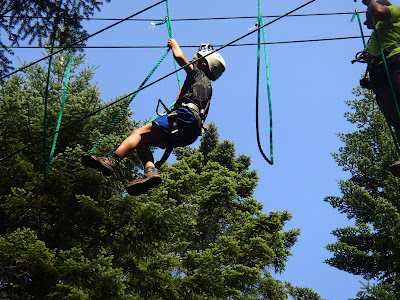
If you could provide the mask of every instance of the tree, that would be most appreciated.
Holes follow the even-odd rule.
[[[84,253],[85,249],[102,235],[100,221],[108,222],[104,207],[96,207],[95,203],[101,199],[107,199],[121,189],[119,182],[107,184],[107,179],[82,169],[79,163],[81,154],[88,150],[100,136],[101,130],[112,121],[121,108],[121,102],[90,118],[86,119],[64,131],[60,132],[51,169],[47,180],[43,179],[44,167],[43,143],[38,144],[5,160],[0,163],[0,175],[2,179],[0,199],[0,294],[2,299],[109,299],[131,299],[124,283],[121,271],[113,266],[112,257],[100,250]],[[1,88],[0,99],[0,113],[2,117],[0,123],[0,154],[2,158],[43,137],[43,102],[47,76],[46,68],[36,65],[27,69],[24,75],[17,75],[7,80]],[[84,54],[74,56],[62,125],[70,124],[104,105],[99,97],[98,88],[90,84],[93,74],[93,67],[82,68]],[[67,59],[67,55],[58,55],[54,60],[51,77],[51,86],[48,104],[48,132],[54,131],[59,112]],[[122,117],[122,121],[104,141],[100,147],[100,151],[121,141],[136,126],[128,114]],[[138,163],[138,159],[125,163],[127,169],[133,169]],[[49,153],[52,139],[49,138],[46,152]],[[98,186],[109,186],[109,188],[99,191]],[[121,178],[125,175],[121,172],[115,176]]]
[[[341,197],[329,196],[325,200],[355,222],[354,226],[339,228],[333,231],[333,235],[337,238],[337,242],[327,245],[327,249],[333,253],[333,257],[326,260],[329,265],[353,274],[362,276],[367,280],[374,280],[378,283],[374,286],[370,286],[357,294],[357,299],[400,299],[399,275],[400,267],[400,204],[399,199],[400,181],[389,173],[389,165],[398,158],[392,138],[383,115],[379,111],[372,93],[359,87],[354,90],[354,94],[359,98],[347,102],[351,109],[346,115],[347,120],[356,126],[357,130],[351,133],[338,135],[345,145],[339,149],[339,153],[332,154],[344,171],[351,173],[349,179],[339,181],[339,186],[342,193]]]
[[[286,283],[286,287],[290,296],[292,296],[294,300],[324,300],[316,293],[312,290],[308,288],[296,287],[291,284],[287,282]]]
[[[99,11],[103,1],[81,0],[60,0],[56,1],[44,0],[39,1],[33,0],[2,0],[0,3],[0,27],[7,35],[12,46],[19,45],[19,42],[29,38],[29,45],[36,39],[42,46],[42,42],[52,36],[57,28],[62,28],[58,35],[59,42],[62,46],[66,46],[74,34],[79,41],[87,35],[80,25],[82,18],[88,17],[93,15],[95,11]],[[4,76],[8,71],[12,69],[12,64],[6,54],[14,54],[4,43],[4,39],[0,39],[0,77]],[[105,1],[110,3],[110,0]]]
[[[284,230],[284,226],[292,218],[288,211],[263,213],[261,203],[252,197],[258,179],[256,170],[250,170],[250,157],[243,155],[236,157],[234,144],[228,140],[220,142],[214,124],[202,138],[199,148],[186,147],[175,150],[176,163],[162,165],[163,184],[145,195],[133,197],[126,194],[123,189],[140,167],[136,156],[124,160],[112,177],[105,177],[95,170],[82,168],[80,161],[81,155],[90,148],[123,105],[123,101],[60,132],[54,157],[47,179],[43,175],[43,145],[37,145],[19,153],[0,163],[0,172],[2,181],[0,200],[0,297],[11,299],[287,299],[289,294],[297,295],[304,290],[290,291],[288,285],[273,278],[273,272],[282,272],[299,233],[298,229]],[[24,76],[16,75],[5,82],[0,93],[0,135],[0,156],[4,157],[43,136],[43,101],[46,78],[45,68],[35,66],[28,68]],[[70,124],[104,105],[99,98],[97,87],[90,84],[94,68],[82,68],[83,54],[75,56],[63,124]],[[60,104],[66,57],[56,56],[52,71],[49,104],[49,131],[54,130]],[[95,151],[104,153],[112,149],[138,124],[130,119],[129,111]]]

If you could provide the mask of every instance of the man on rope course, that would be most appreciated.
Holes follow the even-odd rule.
[[[362,2],[368,7],[366,15],[367,19],[364,24],[370,29],[375,29],[372,33],[367,48],[352,62],[359,61],[368,63],[367,71],[369,74],[369,79],[365,76],[359,83],[365,88],[373,90],[378,104],[389,125],[393,126],[398,144],[400,142],[400,118],[398,108],[400,104],[400,7],[393,5],[387,0],[363,0]],[[391,173],[396,177],[400,177],[400,160],[390,166]],[[387,75],[385,66],[382,59],[381,50],[383,51],[390,76],[391,84]],[[393,98],[393,94],[395,95],[397,106]]]
[[[167,45],[172,51],[174,58],[179,65],[184,68],[187,74],[185,81],[178,95],[177,100],[172,110],[161,116],[153,122],[134,130],[111,155],[104,157],[93,155],[87,155],[82,158],[82,164],[87,167],[94,168],[108,176],[112,174],[121,160],[129,155],[136,149],[144,168],[144,175],[130,183],[126,189],[129,194],[135,196],[145,193],[151,188],[158,186],[162,180],[156,169],[164,162],[173,148],[186,146],[192,144],[202,133],[207,126],[204,122],[208,113],[212,92],[211,80],[216,81],[225,70],[225,60],[216,52],[210,54],[210,45],[201,46],[194,58],[195,62],[190,64],[175,39],[170,38]],[[154,146],[167,149],[160,162],[154,163],[153,155],[149,147]]]

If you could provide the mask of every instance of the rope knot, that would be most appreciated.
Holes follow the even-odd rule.
[[[153,29],[157,26],[165,24],[168,20],[168,16],[166,16],[164,20],[159,22],[151,22],[151,25],[153,25],[149,28],[152,29]]]

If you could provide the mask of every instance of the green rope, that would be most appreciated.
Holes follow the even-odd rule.
[[[169,48],[163,55],[154,68],[150,72],[143,82],[140,84],[139,88],[125,104],[114,120],[111,123],[93,147],[89,152],[89,155],[93,153],[97,147],[104,139],[126,111],[128,107],[133,100],[141,89],[156,70],[167,55],[169,51]],[[157,23],[153,23],[153,26],[161,25],[162,24],[167,23],[168,32],[170,38],[173,38],[172,31],[171,21],[169,7],[169,2],[170,1],[166,0],[167,12],[167,16],[163,22]],[[181,86],[180,79],[178,71],[177,73],[176,71],[178,81],[179,89]],[[175,66],[175,70],[177,71],[179,67],[174,59]],[[158,116],[152,119],[145,124],[148,124],[158,118]],[[172,103],[169,107],[170,110],[175,103]],[[115,150],[115,148],[108,153],[109,154]]]
[[[167,18],[166,17],[163,21],[157,22],[151,22],[152,27],[150,28],[152,29],[156,27],[157,26],[165,24],[167,22]]]
[[[359,13],[357,9],[355,9],[355,13],[354,11],[353,15],[351,19],[351,21],[352,23],[357,15],[357,17],[359,26],[361,34],[364,47],[365,49],[367,46],[367,45],[365,41],[365,38],[362,26],[362,24]]]
[[[136,92],[134,92],[130,99],[126,102],[121,110],[108,127],[90,151],[89,154],[92,154],[97,147],[101,143],[121,117],[126,111],[131,102],[132,102],[138,93],[141,88],[145,85],[148,80],[159,66],[164,59],[167,55],[169,51],[169,49],[165,51],[165,52],[161,58],[155,66],[150,72],[145,79],[141,84]]]
[[[56,35],[56,25],[55,25],[52,39],[51,50],[50,52],[51,54],[49,58],[49,63],[47,75],[45,94],[44,113],[44,127],[43,154],[44,174],[44,178],[46,181],[47,177],[47,167],[46,158],[47,138],[46,140],[47,132],[47,126],[48,108],[49,88],[50,84],[50,80],[52,65],[54,49],[55,45]]]
[[[169,36],[169,38],[173,38],[172,28],[171,23],[170,13],[169,4],[169,0],[166,0],[167,18],[166,17],[167,28]],[[176,72],[178,82],[179,90],[181,87],[181,83],[180,79],[179,72]],[[176,71],[179,67],[175,59],[173,59],[175,68]]]
[[[54,153],[57,140],[58,136],[58,132],[60,127],[64,108],[67,91],[69,81],[71,65],[72,63],[72,58],[74,54],[74,50],[72,47],[69,52],[69,56],[67,69],[65,82],[64,85],[63,97],[62,98],[60,111],[56,127],[56,133],[54,136],[52,147],[50,153],[49,159],[46,168],[46,175],[47,177],[50,167],[51,163]]]
[[[400,120],[400,111],[395,92],[392,81],[390,75],[386,60],[380,40],[376,29],[376,24],[374,18],[372,17],[373,24],[374,28],[374,31],[379,49],[383,64],[384,64],[385,71],[389,84],[398,115],[398,116]],[[395,145],[399,156],[400,156],[400,148],[397,139],[394,134],[392,128],[387,119],[386,120],[389,128]]]
[[[55,53],[54,52],[56,38],[58,25],[59,21],[60,21],[58,13],[57,14],[54,21],[52,36],[52,42],[49,59],[49,65],[47,75],[45,95],[45,101],[44,124],[44,129],[43,152],[43,156],[44,176],[44,180],[46,180],[48,174],[46,158],[47,138],[47,128],[48,106],[48,102],[50,86],[50,80],[52,65],[53,58]],[[59,8],[61,8],[63,0],[60,0],[58,3]]]
[[[360,29],[363,42],[364,48],[368,47],[367,46],[365,40],[365,38],[363,30],[361,21],[360,16],[357,9],[354,11],[356,12],[359,25]]]
[[[272,104],[270,92],[269,65],[268,67],[268,56],[266,42],[266,36],[265,29],[261,12],[261,0],[258,0],[258,28],[259,26],[258,35],[258,40],[257,63],[257,78],[256,101],[256,123],[257,141],[260,152],[265,160],[271,165],[273,165],[273,137],[272,114]],[[260,76],[260,72],[261,40],[261,29],[262,27],[264,42],[264,50],[266,65],[266,72],[267,90],[269,107],[270,129],[270,159],[266,156],[264,152],[260,141],[259,124],[259,96]]]
[[[355,9],[355,13],[354,11],[353,15],[351,19],[351,21],[352,23],[357,15],[357,17],[359,26],[361,34],[364,47],[365,49],[367,46],[367,45],[365,41],[365,38],[362,26],[362,24],[359,13],[357,9]]]
[[[166,22],[168,33],[170,38],[173,38],[171,22],[169,6],[169,2],[170,1],[166,0],[167,14],[167,16],[164,21],[159,23],[154,24],[152,24],[156,26],[158,25],[165,24]],[[179,72],[176,72],[179,89],[181,89],[181,82]],[[159,116],[156,116],[146,123],[146,125],[153,122],[155,120],[159,118]],[[179,68],[179,67],[175,59],[173,59],[174,63],[175,70],[177,71]],[[168,106],[168,108],[170,111],[173,107],[175,103],[174,101],[173,103]],[[166,111],[164,111],[160,114],[162,114],[166,113]]]

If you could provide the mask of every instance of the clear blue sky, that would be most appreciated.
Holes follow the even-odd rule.
[[[229,139],[235,143],[237,154],[246,154],[252,156],[252,168],[257,169],[260,179],[255,195],[256,199],[262,202],[266,213],[272,210],[287,210],[293,214],[293,218],[284,229],[300,228],[302,233],[287,264],[286,272],[277,277],[295,285],[312,288],[324,298],[334,300],[354,298],[361,285],[362,278],[335,269],[322,262],[332,255],[323,248],[335,240],[331,233],[333,229],[354,224],[322,200],[327,196],[333,195],[340,196],[337,181],[349,177],[334,161],[331,155],[343,145],[335,134],[339,132],[352,132],[355,128],[345,121],[344,114],[349,109],[343,101],[355,98],[351,92],[357,84],[366,65],[349,63],[363,46],[361,38],[334,41],[278,44],[268,46],[272,101],[275,165],[269,166],[258,152],[255,124],[256,62],[257,46],[227,47],[220,52],[226,60],[227,68],[223,76],[215,82],[210,114],[207,121],[216,123],[222,140]],[[153,49],[86,49],[89,65],[100,66],[95,72],[94,82],[98,82],[102,98],[107,101],[136,89],[162,55],[166,48]],[[268,42],[333,38],[361,35],[357,21],[350,23],[351,15],[287,17],[266,27]],[[197,45],[201,43],[224,45],[245,34],[254,26],[256,19],[240,19],[239,20],[177,21],[171,23],[174,36],[180,45]],[[89,40],[88,46],[165,46],[168,38],[166,25],[150,29],[150,21],[127,21]],[[197,1],[170,0],[171,18],[198,18],[256,16],[258,1],[213,1],[209,0]],[[140,92],[131,105],[135,119],[141,120],[155,116],[156,101],[160,98],[172,104],[178,91],[176,76],[174,75]],[[345,1],[318,0],[295,13],[323,13],[363,11],[366,7],[359,2]],[[106,5],[94,17],[124,18],[156,2],[150,1],[114,1]],[[262,15],[281,15],[307,2],[299,0],[286,1],[262,1]],[[265,77],[260,88],[263,105],[261,114],[262,140],[266,153],[269,153],[269,125]],[[166,7],[164,3],[136,17],[162,19],[166,16]],[[172,55],[169,55],[149,82],[174,70]],[[16,49],[15,54],[23,60],[30,61],[42,57],[38,51]],[[93,21],[83,22],[88,32],[93,33],[115,21]],[[257,43],[257,35],[253,34],[238,43]],[[196,52],[196,48],[183,48],[189,59]]]

